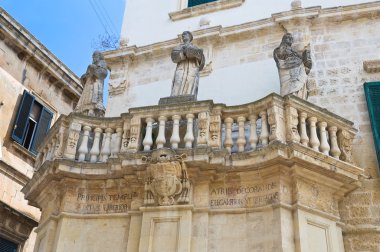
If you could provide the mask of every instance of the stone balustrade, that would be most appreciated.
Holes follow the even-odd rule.
[[[39,152],[36,159],[35,167],[38,168],[46,161],[50,161],[61,158],[80,161],[78,162],[106,162],[109,157],[116,157],[120,153],[124,122],[122,118],[99,118],[80,115],[74,113],[67,116],[62,115],[50,130],[44,140],[39,147]]]
[[[118,118],[99,118],[83,116],[72,114],[60,118],[50,130],[47,136],[39,148],[39,153],[37,157],[36,168],[40,167],[46,160],[51,161],[58,158],[62,158],[84,162],[106,162],[110,158],[117,158],[120,153],[148,152],[159,148],[186,149],[208,148],[222,150],[233,155],[244,152],[259,151],[274,142],[285,144],[293,144],[348,162],[352,162],[351,157],[352,141],[356,133],[352,123],[326,110],[293,96],[282,97],[274,93],[264,98],[252,103],[236,106],[227,106],[223,104],[215,104],[211,101],[206,101],[135,108],[131,108],[128,113],[123,114]]]

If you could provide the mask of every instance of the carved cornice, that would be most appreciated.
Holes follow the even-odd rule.
[[[293,10],[274,14],[269,18],[264,19],[227,27],[217,26],[192,31],[195,43],[204,40],[209,40],[215,38],[223,38],[229,36],[239,36],[243,33],[250,32],[255,32],[260,30],[274,28],[287,22],[303,20],[307,21],[312,20],[315,22],[342,22],[346,20],[356,20],[362,18],[378,18],[374,14],[380,12],[380,1],[376,1],[376,2],[330,8],[312,7]],[[145,57],[159,54],[165,51],[169,51],[177,45],[180,41],[180,33],[177,38],[139,47],[135,45],[105,52],[104,55],[106,60],[109,65],[118,64],[124,60],[127,59],[133,60],[140,57]]]
[[[0,233],[8,239],[13,241],[17,243],[21,243],[25,242],[28,238],[33,228],[37,226],[38,222],[31,216],[29,216],[25,213],[19,211],[13,208],[0,200]]]
[[[205,4],[199,5],[192,7],[183,9],[179,11],[172,12],[168,14],[171,20],[174,21],[201,15],[208,13],[222,10],[236,7],[241,6],[244,2],[246,0],[223,0],[219,1],[216,1]]]
[[[272,167],[277,168],[281,165],[287,166],[291,163],[293,165],[297,164],[304,169],[309,170],[313,173],[317,173],[346,184],[340,188],[346,193],[353,190],[358,187],[357,183],[361,174],[363,174],[363,169],[352,164],[330,157],[297,143],[287,143],[273,142],[266,147],[258,151],[243,153],[236,153],[231,156],[231,161],[225,159],[226,151],[223,152],[209,148],[200,148],[189,150],[178,150],[176,154],[181,154],[185,153],[187,156],[186,163],[190,174],[195,174],[196,178],[191,176],[194,181],[198,180],[197,174],[203,171],[218,173],[223,173],[232,168],[236,172],[245,172],[258,170],[264,167]],[[38,207],[36,197],[44,190],[51,187],[49,184],[53,181],[62,181],[63,178],[70,178],[79,180],[93,180],[122,179],[128,176],[137,175],[142,172],[145,172],[147,165],[141,161],[141,156],[147,155],[146,151],[132,154],[128,153],[120,154],[118,158],[109,159],[109,163],[80,163],[76,161],[64,159],[57,159],[54,161],[46,161],[39,170],[36,171],[32,179],[22,190],[31,205]],[[136,180],[135,183],[142,183]]]
[[[372,60],[370,61],[365,61],[363,62],[363,66],[364,70],[368,73],[376,73],[380,72],[380,60]]]
[[[65,89],[69,91],[79,99],[83,89],[79,77],[77,76],[52,53],[39,41],[21,25],[14,19],[3,9],[0,6],[0,30],[16,45],[23,49],[29,55],[40,63],[55,77],[60,81],[66,85]]]
[[[0,173],[2,173],[11,178],[21,185],[24,186],[30,181],[30,178],[25,175],[2,160],[0,160]]]

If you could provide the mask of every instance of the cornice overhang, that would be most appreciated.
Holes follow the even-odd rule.
[[[203,177],[199,174],[209,173],[214,174],[229,172],[244,172],[261,171],[266,168],[285,166],[290,168],[296,166],[335,180],[342,184],[342,190],[346,193],[355,189],[359,186],[359,178],[364,173],[363,169],[354,165],[334,158],[315,151],[298,143],[283,143],[276,141],[271,143],[266,147],[261,150],[242,153],[230,154],[225,150],[216,150],[209,148],[197,148],[189,150],[183,149],[177,151],[177,155],[186,154],[187,157],[186,162],[189,170],[189,174],[193,174],[190,178],[195,182]],[[142,157],[151,154],[148,152],[139,152],[137,153],[127,153],[121,154],[116,158],[110,158],[107,163],[93,163],[81,162],[65,159],[57,159],[53,161],[46,161],[35,173],[32,179],[22,190],[25,194],[25,198],[29,200],[31,205],[39,207],[36,198],[47,188],[49,188],[52,181],[58,182],[67,179],[74,179],[80,181],[86,180],[90,181],[114,179],[130,179],[136,183],[143,183],[142,174],[147,169],[147,164],[142,161]]]
[[[304,20],[305,21],[322,22],[326,21],[331,22],[342,22],[346,20],[354,20],[362,18],[378,18],[380,11],[380,1],[375,2],[329,8],[321,8],[320,6],[296,9],[292,10],[273,14],[270,18],[262,19],[227,27],[219,26],[215,26],[192,31],[195,43],[205,41],[209,41],[213,39],[222,39],[231,36],[240,36],[244,33],[248,32],[253,33],[265,29],[282,28],[284,23],[288,22]],[[150,57],[161,54],[166,51],[168,52],[180,42],[180,33],[176,38],[142,46],[133,45],[119,48],[119,49],[104,52],[105,59],[109,65],[122,63],[130,60],[132,61],[139,58]]]

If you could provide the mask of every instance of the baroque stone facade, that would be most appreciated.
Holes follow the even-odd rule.
[[[245,9],[251,1],[222,1],[183,9],[167,13],[173,22],[194,21],[199,15],[203,18],[199,28],[192,31],[195,44],[204,50],[205,62],[212,70],[200,76],[198,101],[181,101],[157,105],[157,101],[170,93],[174,68],[169,55],[180,42],[179,37],[140,46],[128,46],[124,43],[120,49],[103,53],[111,70],[109,103],[104,119],[74,114],[61,117],[40,146],[33,179],[22,189],[30,203],[42,209],[42,215],[37,232],[37,251],[157,251],[376,251],[380,248],[379,221],[380,200],[378,193],[380,182],[369,119],[362,86],[364,82],[380,79],[375,63],[378,59],[380,35],[375,31],[380,25],[380,1],[336,8],[302,7],[299,0],[293,2],[292,9],[273,14],[268,18],[227,26],[211,25],[213,20],[204,14],[220,11],[226,16],[235,8]],[[309,93],[308,101],[292,95],[279,96],[280,82],[272,54],[286,32],[295,37],[290,52],[311,52],[305,58],[314,60],[312,69],[307,59],[302,62],[309,72],[307,86]]]

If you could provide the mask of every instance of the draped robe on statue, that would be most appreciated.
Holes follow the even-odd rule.
[[[291,94],[295,95],[303,99],[307,99],[308,94],[307,85],[308,79],[308,75],[312,66],[312,62],[310,52],[309,50],[304,50],[301,56],[295,49],[294,50],[291,46],[293,42],[293,38],[292,34],[288,33],[283,36],[282,41],[279,47],[274,50],[273,55],[275,61],[278,69],[281,87],[280,91],[282,96],[286,95]]]
[[[107,75],[107,66],[104,60],[99,60],[89,65],[85,74],[81,77],[82,85],[84,86],[83,90],[82,95],[79,100],[75,112],[82,113],[91,116],[104,116],[105,109],[103,103],[103,92],[104,80]]]
[[[301,98],[306,99],[307,95],[307,88],[306,86],[308,77],[305,70],[302,60],[297,57],[289,57],[284,60],[278,59],[279,69],[278,67],[280,81],[281,83],[281,87],[280,91],[281,95],[293,94]]]
[[[198,48],[190,43],[185,44],[180,44],[174,48],[171,54],[172,61],[177,64],[177,66],[174,77],[172,85],[171,96],[189,95],[193,95],[197,96],[198,91],[199,77],[199,72],[203,69],[205,61],[204,55],[202,49]]]

